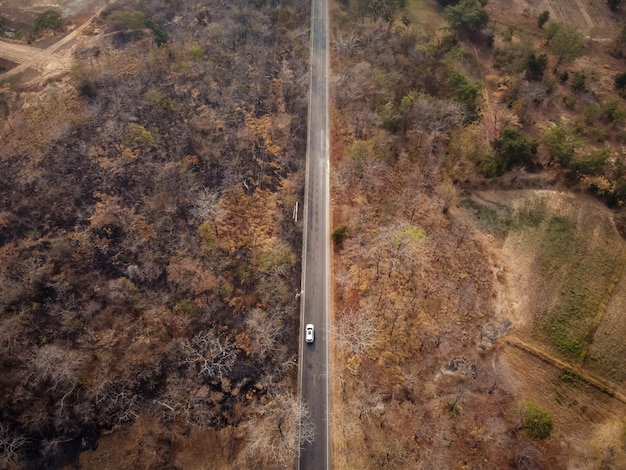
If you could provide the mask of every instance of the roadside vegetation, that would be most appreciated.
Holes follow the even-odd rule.
[[[93,47],[78,52],[71,73],[37,90],[30,89],[13,80],[0,87],[0,108],[3,118],[0,139],[0,254],[0,378],[4,392],[0,401],[0,468],[59,468],[68,465],[84,468],[198,468],[209,460],[214,468],[269,468],[294,464],[300,442],[298,432],[302,423],[304,441],[312,439],[306,404],[299,404],[296,380],[300,312],[295,294],[299,287],[301,230],[292,220],[293,206],[302,193],[306,130],[309,3],[296,1],[278,8],[264,2],[183,2],[117,1],[102,12],[94,27],[105,34]],[[58,15],[41,16],[40,29],[58,28]],[[217,443],[215,447],[191,445],[199,437]]]
[[[621,465],[626,457],[616,438],[604,439],[595,431],[585,438],[584,425],[620,430],[626,413],[621,399],[607,403],[624,385],[616,362],[626,330],[614,296],[622,292],[623,240],[620,234],[625,182],[622,142],[623,125],[620,68],[615,47],[620,43],[620,26],[604,31],[602,41],[597,41],[571,19],[570,10],[552,8],[527,18],[512,5],[496,1],[413,1],[395,5],[394,14],[381,19],[351,2],[339,2],[333,10],[333,139],[331,144],[335,270],[334,453],[336,468],[477,468],[486,465],[501,468],[565,468],[587,457],[602,465]],[[536,375],[543,356],[569,368],[545,375],[551,386],[544,389]],[[510,347],[507,336],[533,344],[525,349]],[[559,374],[582,369],[576,380],[559,380]],[[561,447],[562,442],[576,442],[581,451]],[[606,4],[594,10],[607,17],[611,10]],[[598,405],[583,405],[593,396]]]
[[[333,469],[512,468],[626,468],[626,374],[621,360],[626,353],[624,228],[626,112],[626,32],[621,1],[585,3],[547,0],[540,11],[504,0],[339,0],[331,3],[331,134],[334,276],[332,399]],[[155,468],[276,469],[294,465],[299,446],[315,438],[307,406],[297,398],[301,229],[292,219],[294,204],[302,198],[307,117],[310,2],[120,0],[108,6],[90,28],[68,74],[27,86],[24,76],[0,81],[0,379],[5,391],[0,400],[0,468]],[[43,41],[70,28],[72,20],[51,9],[16,29],[0,18],[0,32],[17,41]]]

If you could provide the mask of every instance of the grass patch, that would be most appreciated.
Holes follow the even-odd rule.
[[[512,223],[512,212],[508,207],[502,206],[496,206],[481,204],[470,198],[465,198],[460,202],[460,206],[470,211],[482,229],[495,236],[503,239],[508,233]]]
[[[527,207],[514,212],[512,223],[512,229],[538,228],[545,219],[546,217],[546,212],[545,207],[541,206],[542,207]]]
[[[532,323],[530,333],[536,341],[544,344],[555,354],[574,363],[583,364],[598,375],[620,382],[626,379],[626,372],[620,362],[626,350],[626,322],[613,310],[626,302],[626,281],[621,281],[613,293],[622,261],[623,242],[616,231],[609,213],[604,213],[592,205],[580,207],[570,201],[566,203],[552,195],[545,197],[535,197],[509,200],[506,205],[467,198],[459,204],[470,212],[482,229],[498,237],[511,237],[515,240],[512,246],[518,246],[533,258],[530,275],[535,278],[533,283],[538,293],[528,292],[529,297],[539,296],[537,303],[531,302],[536,321]],[[604,315],[608,299],[613,297],[611,315]]]
[[[547,337],[560,354],[572,360],[576,360],[589,348],[592,337],[592,324],[606,296],[607,289],[618,262],[609,246],[591,248],[589,239],[579,233],[573,220],[563,217],[553,217],[546,221],[543,236],[536,241],[537,257],[544,285],[559,301],[551,308],[545,311],[538,325],[541,330],[541,335]]]
[[[563,383],[570,384],[574,386],[577,386],[581,384],[582,380],[578,375],[573,372],[567,370],[563,370],[559,376],[559,381]]]

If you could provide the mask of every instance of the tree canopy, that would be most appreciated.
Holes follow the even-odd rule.
[[[538,143],[532,139],[525,136],[523,132],[516,128],[511,126],[503,128],[498,138],[493,141],[492,145],[499,163],[501,174],[517,166],[533,167],[533,158],[537,151]]]
[[[483,9],[478,0],[462,0],[456,5],[451,5],[446,7],[444,15],[449,24],[451,29],[457,37],[461,38],[471,33],[477,32],[487,26],[489,19],[488,15]]]
[[[550,436],[553,429],[552,417],[546,412],[540,409],[535,404],[528,402],[522,403],[522,426],[530,438],[543,440],[548,438]]]
[[[551,52],[557,56],[557,66],[563,63],[569,63],[581,56],[584,50],[584,36],[572,26],[564,23],[554,23],[550,23],[547,30],[548,46]]]

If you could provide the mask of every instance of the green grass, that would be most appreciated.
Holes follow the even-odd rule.
[[[563,217],[552,217],[546,223],[542,237],[537,242],[537,257],[545,287],[551,291],[559,300],[553,307],[545,311],[539,326],[543,333],[563,356],[574,360],[587,350],[592,339],[590,334],[593,320],[598,313],[602,303],[606,296],[608,286],[619,261],[608,247],[591,249],[588,239],[578,233],[574,221]]]
[[[487,232],[499,238],[503,238],[507,235],[512,223],[512,212],[508,207],[502,206],[493,207],[481,204],[470,198],[465,198],[460,202],[460,206],[469,210],[477,221],[480,227]]]
[[[610,284],[620,262],[621,245],[617,246],[618,238],[608,219],[594,213],[583,213],[570,217],[551,214],[549,208],[541,200],[529,201],[516,210],[495,203],[481,204],[474,199],[466,198],[459,204],[472,214],[481,229],[499,238],[510,236],[523,240],[527,250],[533,254],[535,261],[535,271],[539,278],[534,283],[543,291],[540,296],[549,298],[545,310],[537,312],[538,319],[532,328],[532,335],[539,341],[551,346],[555,353],[566,359],[577,363],[591,350],[595,353],[591,359],[595,362],[600,361],[597,348],[591,348],[594,331],[594,320],[607,300]]]

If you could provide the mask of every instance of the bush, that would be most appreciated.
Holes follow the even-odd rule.
[[[550,15],[549,11],[545,10],[539,15],[538,20],[538,24],[539,28],[543,28],[543,27],[549,20]]]
[[[615,78],[615,88],[619,90],[624,89],[626,86],[626,72],[618,74]]]
[[[614,101],[609,103],[603,108],[602,112],[602,116],[606,121],[611,123],[616,122],[623,120],[623,119],[626,114],[624,110],[620,108],[617,102]]]
[[[333,242],[337,245],[341,244],[344,240],[346,236],[347,226],[340,226],[333,231],[331,235]]]
[[[548,63],[547,54],[543,53],[536,56],[535,54],[531,54],[528,59],[527,65],[526,76],[529,81],[538,81],[542,78]]]
[[[562,98],[563,103],[567,108],[571,110],[575,108],[576,102],[576,101],[575,97],[567,95]]]
[[[579,92],[585,90],[586,80],[587,77],[585,73],[581,71],[576,71],[575,73],[574,71],[574,76],[572,82],[572,86],[573,90]]]
[[[521,404],[522,422],[522,426],[529,438],[544,440],[550,437],[553,427],[552,418],[548,413],[540,409],[534,404],[530,402],[524,402]]]
[[[489,154],[483,159],[478,163],[478,170],[484,177],[489,178],[503,175],[503,171],[500,163],[493,154]]]
[[[497,159],[500,165],[501,170],[501,174],[515,167],[520,166],[528,168],[534,168],[534,163],[533,159],[537,152],[538,143],[534,140],[525,136],[521,131],[511,126],[504,127],[499,136],[492,144]]]
[[[42,31],[47,29],[54,30],[62,30],[62,23],[61,14],[53,10],[46,10],[37,16],[34,21],[34,27],[35,31]]]
[[[619,10],[620,7],[622,3],[622,0],[607,0],[607,2],[611,11],[615,12],[615,11]]]

